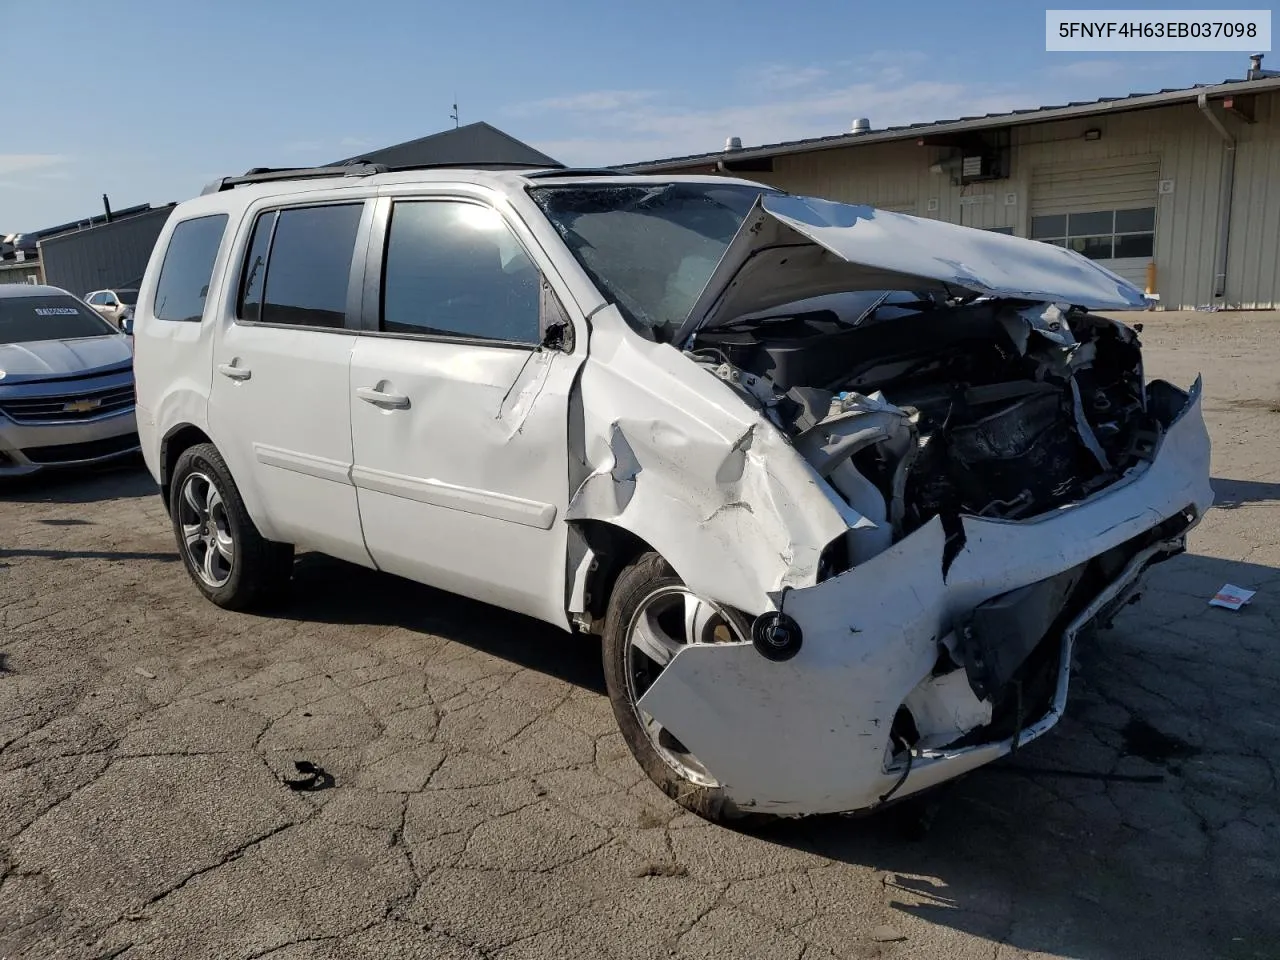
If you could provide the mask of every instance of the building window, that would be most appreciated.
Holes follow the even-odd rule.
[[[1152,258],[1154,251],[1154,233],[1155,207],[1039,216],[1031,217],[1031,238],[1071,249],[1091,259]]]

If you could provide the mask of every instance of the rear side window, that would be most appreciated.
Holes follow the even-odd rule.
[[[456,336],[523,344],[539,343],[540,273],[495,209],[457,201],[409,201],[395,203],[388,233],[383,276],[382,328],[383,332]]]
[[[238,315],[245,321],[312,327],[337,328],[345,327],[350,271],[363,205],[356,203],[267,211],[257,217],[245,262]]]
[[[187,220],[177,224],[171,236],[158,279],[153,312],[157,319],[182,322],[201,322],[216,257],[228,220],[227,214],[219,214]]]

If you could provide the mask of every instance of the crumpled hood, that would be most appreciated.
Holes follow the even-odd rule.
[[[133,353],[129,340],[121,335],[107,335],[99,337],[27,342],[15,344],[0,344],[0,384],[6,385],[24,380],[41,379],[46,377],[85,374],[131,366]]]
[[[1146,307],[1144,292],[1095,262],[1063,247],[869,207],[782,194],[765,194],[760,197],[723,256],[674,342],[681,343],[699,328],[802,299],[852,290],[970,291],[977,294],[1067,304],[1092,309],[1122,310]]]

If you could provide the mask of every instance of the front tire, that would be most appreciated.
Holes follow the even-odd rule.
[[[689,811],[711,821],[742,827],[761,825],[774,819],[767,815],[745,812],[734,804],[714,776],[680,740],[637,706],[640,698],[674,656],[689,643],[741,642],[750,638],[749,626],[742,615],[695,596],[661,556],[647,552],[623,570],[613,589],[606,615],[602,640],[605,681],[614,714],[627,745],[645,773],[666,794]]]
[[[170,486],[171,515],[178,548],[188,574],[204,596],[219,607],[240,611],[264,604],[282,592],[292,574],[293,545],[270,542],[262,537],[250,517],[222,456],[212,444],[198,444],[183,452],[175,465]]]

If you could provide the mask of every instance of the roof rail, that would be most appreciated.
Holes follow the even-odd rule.
[[[557,177],[594,176],[633,176],[630,172],[608,168],[568,168],[564,166],[503,161],[463,161],[415,164],[400,166],[358,160],[347,164],[301,168],[253,168],[241,176],[219,178],[202,189],[202,195],[228,190],[240,185],[278,181],[335,177],[361,177],[381,173],[436,169],[485,169],[530,171],[523,175],[532,179]]]
[[[558,177],[593,177],[616,176],[635,176],[628,171],[614,169],[605,167],[593,168],[573,168],[562,167],[556,168],[540,169],[525,175],[527,179],[538,179]]]
[[[384,165],[364,162],[333,166],[294,168],[252,168],[241,176],[220,178],[207,185],[202,191],[202,195],[228,190],[240,185],[288,180],[334,177],[361,177],[385,172],[389,169]]]
[[[416,170],[457,169],[493,170],[499,171],[534,170],[540,170],[548,168],[548,164],[540,164],[516,161],[440,161],[388,166],[388,170],[394,172],[410,172]],[[562,168],[556,166],[556,171]]]

